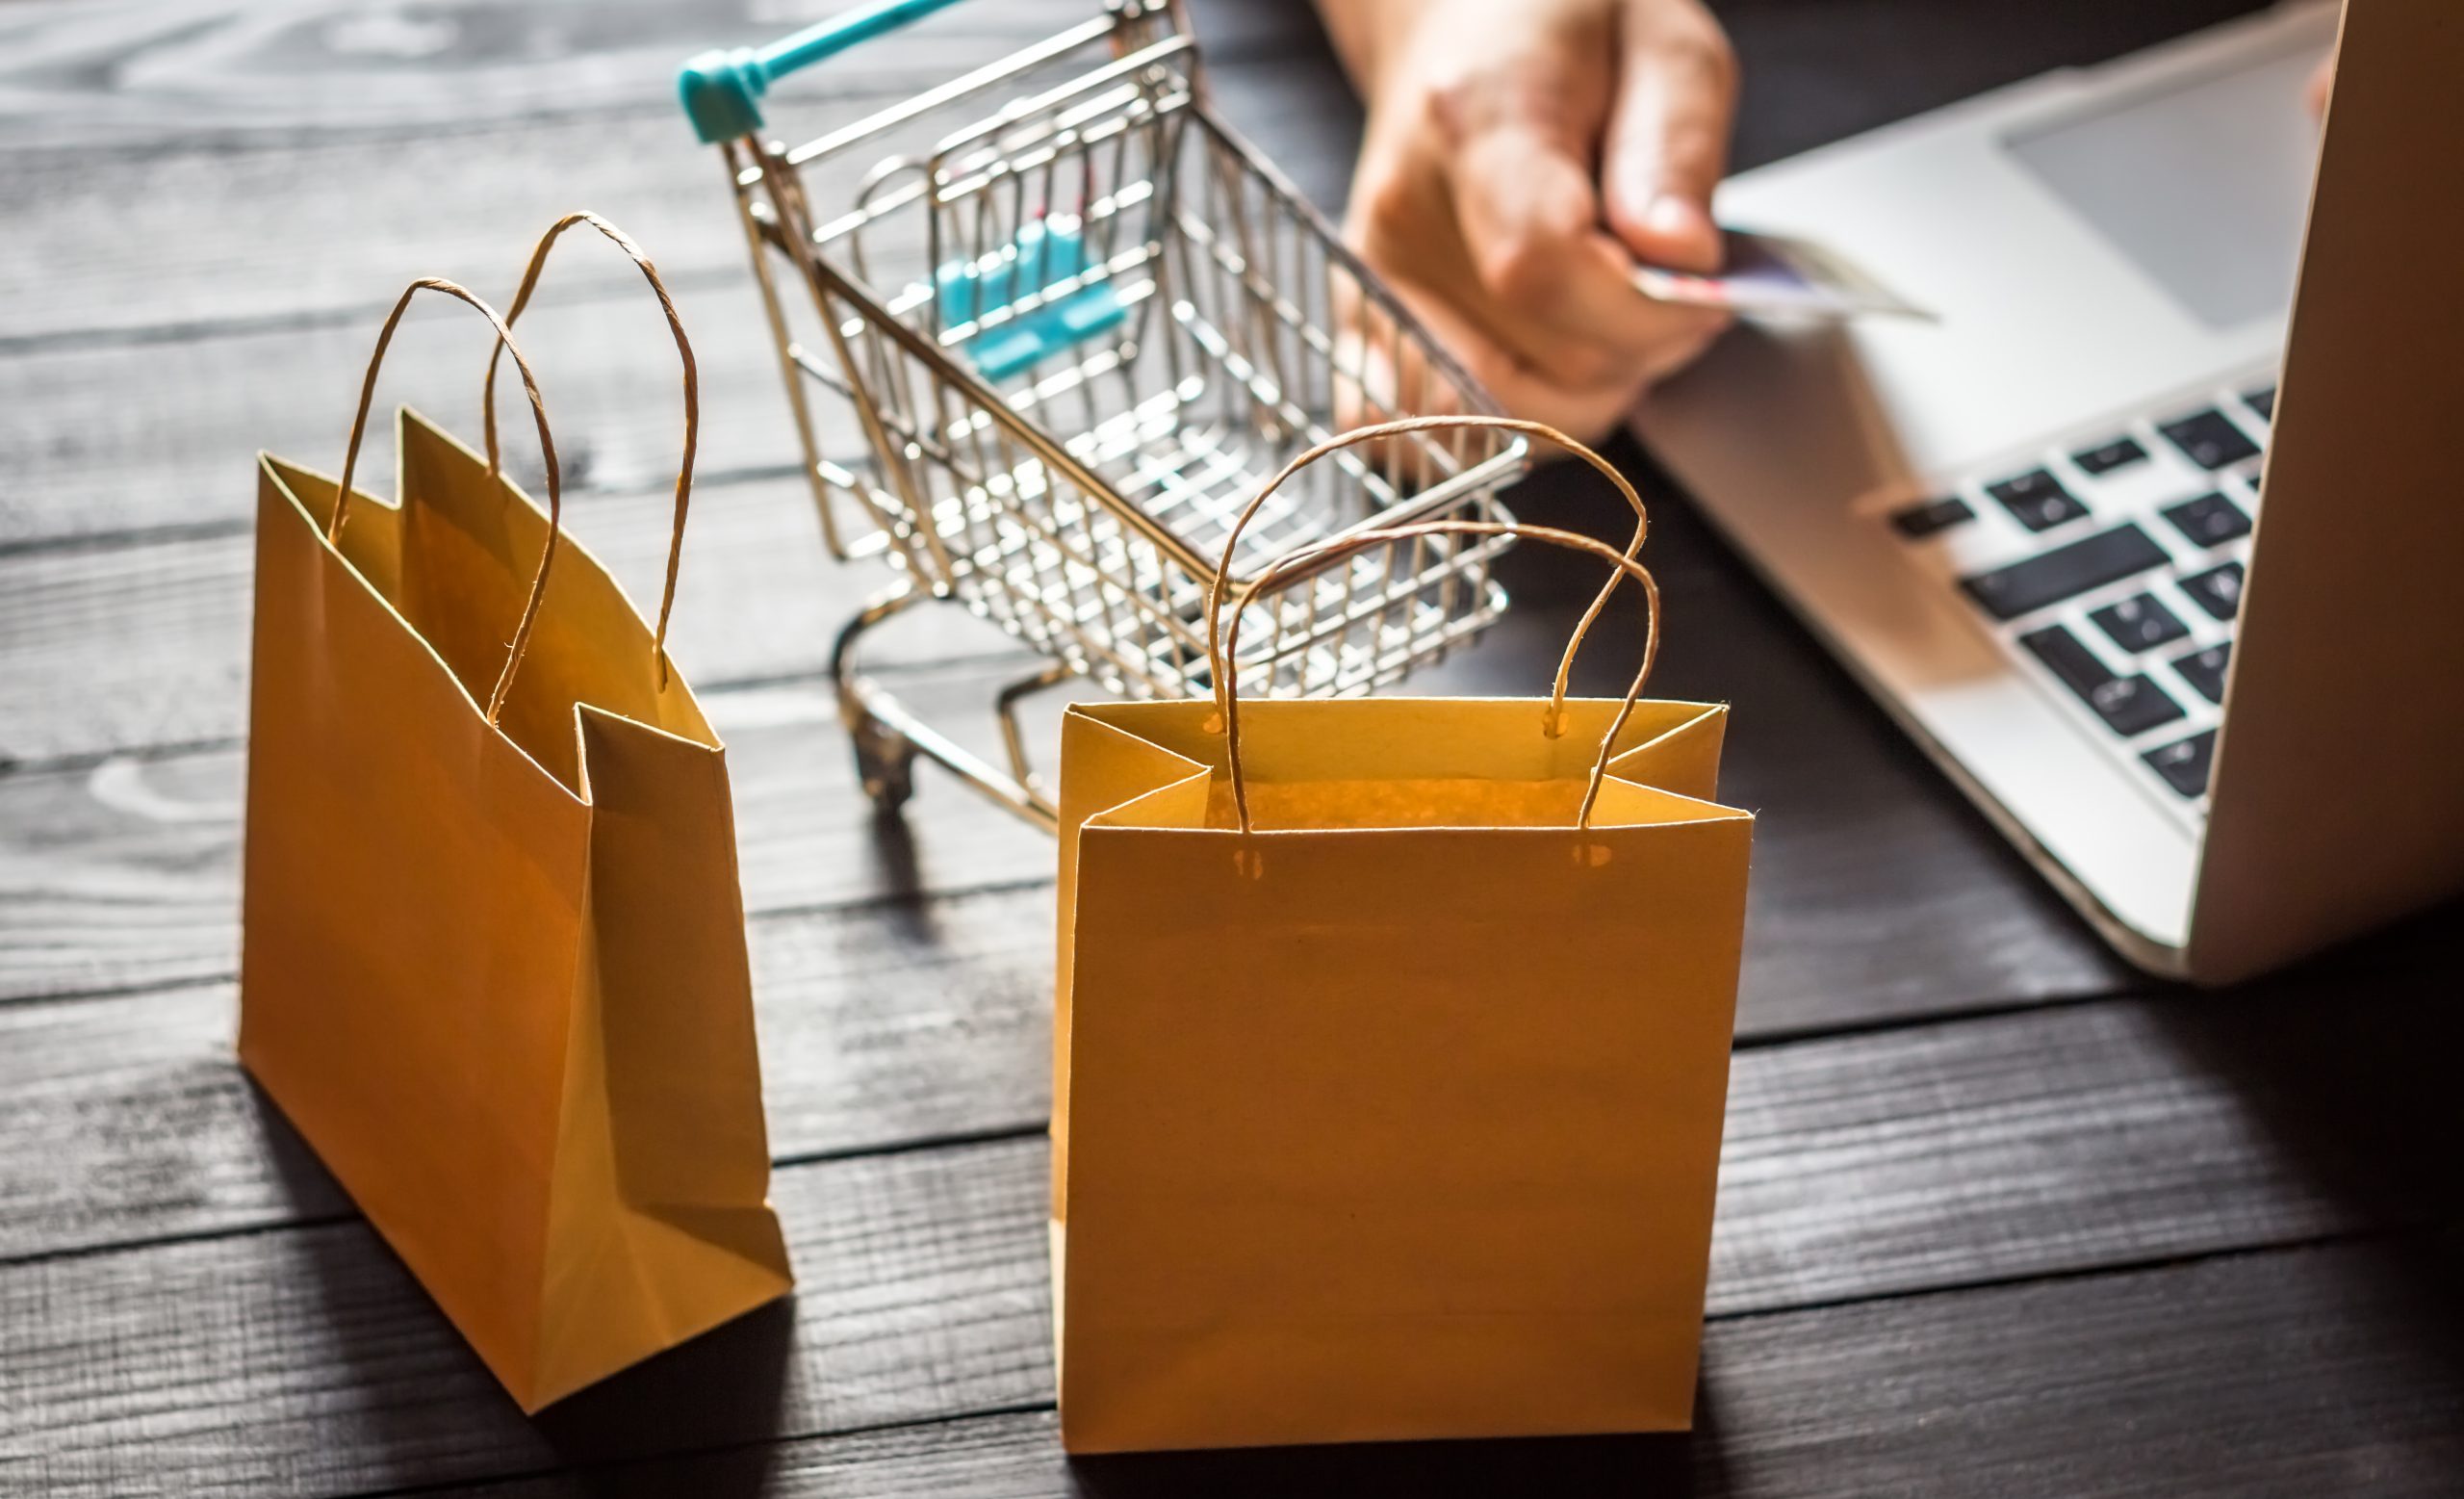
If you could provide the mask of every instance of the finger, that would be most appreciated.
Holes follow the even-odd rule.
[[[1588,442],[1613,429],[1638,401],[1649,376],[1645,370],[1636,366],[1620,378],[1580,386],[1562,384],[1484,335],[1450,303],[1404,291],[1401,295],[1427,329],[1502,409],[1517,416],[1546,422]]]
[[[1556,425],[1605,426],[1630,404],[1643,386],[1664,377],[1694,358],[1732,323],[1727,314],[1707,309],[1653,306],[1664,314],[1653,338],[1626,350],[1608,350],[1587,343],[1536,335],[1527,325],[1512,339],[1498,336],[1490,308],[1476,284],[1430,284],[1424,263],[1394,275],[1389,284],[1426,329],[1504,408],[1517,414],[1572,413]],[[1363,370],[1364,379],[1338,383],[1338,412],[1369,422],[1386,415],[1450,411],[1464,406],[1450,377],[1436,372],[1397,330],[1391,319],[1352,296],[1338,297],[1340,368]]]
[[[1711,323],[1697,309],[1675,307],[1645,298],[1632,284],[1633,258],[1626,246],[1600,227],[1601,204],[1588,166],[1561,142],[1535,128],[1510,122],[1471,138],[1450,164],[1450,180],[1478,295],[1455,298],[1474,309],[1491,336],[1534,365],[1556,361],[1558,379],[1578,385],[1591,382],[1681,336],[1691,336]]]
[[[1651,0],[1628,6],[1621,84],[1604,140],[1602,174],[1609,225],[1635,256],[1651,264],[1707,273],[1721,269],[1721,243],[1710,213],[1713,193],[1725,172],[1737,88],[1734,55],[1715,20],[1691,0]]]

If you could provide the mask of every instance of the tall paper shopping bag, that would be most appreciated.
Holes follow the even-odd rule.
[[[1753,821],[1713,800],[1725,709],[1639,699],[1586,701],[1554,700],[1269,700],[1243,705],[1232,690],[1237,640],[1216,656],[1219,701],[1072,708],[1064,727],[1054,1230],[1063,1439],[1074,1451],[1650,1431],[1690,1425]],[[1446,521],[1343,539],[1269,570],[1250,594],[1359,548],[1408,536],[1521,534],[1593,550],[1654,591],[1630,555],[1542,528]]]
[[[512,1395],[527,1411],[780,1295],[791,1285],[782,1235],[766,1200],[768,1163],[724,749],[655,636],[601,564],[558,531],[558,477],[542,409],[526,365],[521,368],[547,452],[549,504],[545,516],[497,468],[410,412],[398,424],[398,504],[346,497],[369,406],[364,389],[341,485],[270,455],[261,459],[245,856],[241,1058]],[[509,338],[496,314],[460,287],[425,281],[405,292],[395,320],[424,285],[476,305]],[[677,542],[680,546],[691,446],[679,476]]]

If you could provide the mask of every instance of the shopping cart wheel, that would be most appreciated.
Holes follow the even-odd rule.
[[[912,769],[918,747],[904,735],[869,716],[855,727],[851,734],[857,771],[861,785],[880,814],[895,814],[913,795]]]

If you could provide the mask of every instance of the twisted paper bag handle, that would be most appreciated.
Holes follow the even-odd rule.
[[[1645,591],[1647,630],[1641,667],[1599,747],[1575,827],[1588,831],[1614,743],[1640,699],[1659,651],[1661,611],[1656,579],[1636,560],[1648,533],[1648,513],[1638,494],[1621,473],[1591,449],[1548,425],[1507,417],[1415,417],[1358,428],[1309,449],[1285,465],[1245,506],[1228,534],[1208,604],[1208,654],[1219,717],[1226,737],[1227,768],[1240,831],[1254,832],[1239,744],[1239,696],[1233,671],[1242,614],[1256,596],[1298,572],[1313,571],[1373,547],[1427,535],[1515,536],[1586,552],[1611,562],[1616,570],[1578,623],[1555,674],[1544,732],[1553,737],[1563,732],[1564,704],[1574,658],[1619,583],[1630,575]],[[1476,426],[1541,437],[1583,461],[1607,478],[1638,517],[1634,537],[1623,554],[1588,536],[1557,529],[1514,523],[1445,520],[1352,532],[1298,547],[1272,561],[1240,589],[1227,633],[1222,621],[1232,561],[1241,532],[1269,498],[1298,470],[1341,449],[1420,431]]]
[[[504,322],[510,327],[526,308],[548,257],[560,236],[576,224],[587,224],[610,241],[635,264],[655,296],[673,335],[681,366],[684,417],[681,455],[676,481],[672,531],[653,645],[661,691],[668,685],[670,674],[665,643],[677,590],[698,440],[699,413],[698,366],[672,297],[647,253],[625,232],[594,212],[575,211],[558,220],[538,241]],[[483,439],[491,479],[497,478],[500,462],[495,401],[496,383],[502,354],[510,345],[501,338],[490,359],[483,388]]]
[[[513,340],[508,323],[483,299],[453,281],[431,277],[415,280],[400,296],[383,324],[366,371],[348,438],[334,512],[323,536],[328,546],[337,548],[350,507],[352,480],[379,371],[400,319],[419,291],[433,290],[458,299],[481,313],[497,330],[501,347],[512,350],[534,419],[545,466],[550,526],[530,589],[502,668],[486,703],[485,721],[495,727],[536,621],[560,535],[561,499],[560,471],[545,408],[532,370]]]

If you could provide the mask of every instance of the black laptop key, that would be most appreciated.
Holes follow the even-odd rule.
[[[2183,717],[2183,711],[2143,675],[2117,676],[2085,643],[2057,624],[2020,636],[2020,643],[2048,667],[2054,675],[2081,698],[2118,734],[2129,737]]]
[[[2184,637],[2189,632],[2175,615],[2148,593],[2142,592],[2092,612],[2090,618],[2123,650],[2138,654]]]
[[[1987,486],[1987,492],[2031,531],[2040,531],[2089,514],[2085,506],[2068,493],[2048,471],[2040,468]]]
[[[2211,773],[2218,731],[2211,729],[2145,753],[2142,758],[2181,796],[2194,799],[2205,794]]]
[[[2175,658],[2171,663],[2175,671],[2209,702],[2220,705],[2223,701],[2230,648],[2229,644],[2218,644]]]
[[[2262,417],[2272,423],[2277,389],[2275,385],[2270,385],[2244,393],[2242,397],[2243,401]]]
[[[2178,580],[2179,585],[2201,608],[2220,621],[2231,621],[2237,613],[2245,576],[2243,563],[2231,562],[2205,572]]]
[[[1971,520],[1975,513],[1966,502],[1956,496],[1916,503],[1894,512],[1888,517],[1893,527],[1905,536],[1913,539],[1922,539]]]
[[[2220,470],[2258,454],[2260,450],[2246,434],[2219,410],[2206,409],[2159,426],[2163,434],[2202,469]]]
[[[2118,469],[2146,460],[2146,450],[2134,438],[2123,436],[2094,447],[2072,453],[2072,460],[2085,474],[2099,477]]]
[[[2088,591],[2161,566],[2169,560],[2167,553],[2135,525],[2126,524],[1994,570],[1963,580],[1963,586],[1984,609],[2006,622]]]
[[[2168,521],[2195,546],[2214,547],[2247,534],[2251,531],[2251,521],[2231,500],[2220,493],[2212,493],[2165,507],[2163,513]]]

